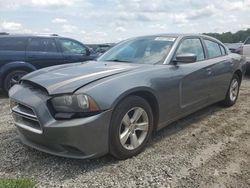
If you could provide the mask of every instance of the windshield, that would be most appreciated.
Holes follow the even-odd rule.
[[[133,63],[154,64],[159,63],[164,61],[168,54],[176,38],[172,37],[142,37],[130,40],[121,43],[114,47],[106,53],[99,58],[98,61],[107,61],[124,62]]]

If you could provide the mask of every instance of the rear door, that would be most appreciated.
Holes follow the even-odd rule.
[[[32,64],[37,68],[42,68],[50,66],[62,64],[64,63],[62,54],[58,49],[55,39],[53,38],[47,37],[49,38],[43,37],[35,37],[33,38],[29,38],[28,45],[26,51],[26,61]]]
[[[81,62],[93,59],[90,55],[89,50],[88,48],[79,42],[76,41],[71,39],[63,38],[58,38],[57,40],[63,55],[64,61],[66,63]]]
[[[207,52],[207,62],[212,65],[211,66],[212,75],[211,80],[211,88],[210,86],[209,91],[211,98],[211,102],[222,100],[225,96],[229,86],[229,84],[231,80],[234,63],[233,59],[230,58],[227,53],[223,45],[211,39],[205,38],[204,37],[204,42]]]
[[[246,58],[249,63],[250,61],[250,36],[245,42],[243,48],[243,54]]]

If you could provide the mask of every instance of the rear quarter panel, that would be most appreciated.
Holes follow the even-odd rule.
[[[6,64],[10,62],[19,61],[25,61],[25,51],[0,51],[0,67],[1,67]]]
[[[2,87],[2,83],[4,79],[4,76],[6,72],[11,65],[8,65],[11,63],[17,61],[25,61],[25,51],[0,51],[0,88]]]
[[[2,88],[4,79],[5,79],[5,77],[10,71],[17,70],[25,70],[29,72],[35,71],[36,69],[37,68],[32,65],[26,62],[20,61],[16,61],[12,62],[6,63],[0,67],[0,88]]]

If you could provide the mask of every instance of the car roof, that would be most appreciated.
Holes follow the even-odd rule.
[[[209,39],[214,40],[224,45],[222,42],[213,37],[208,36],[208,35],[199,34],[177,33],[162,33],[164,34],[160,34],[148,35],[144,36],[132,37],[132,38],[149,37],[172,37],[176,38],[189,37],[195,37],[193,36],[200,37],[204,37]],[[68,38],[66,37],[62,37],[56,34],[46,34],[48,33],[42,34],[12,34],[4,32],[0,33],[0,37],[44,37],[49,38],[47,37],[57,38],[55,37],[62,38]]]
[[[133,37],[133,38],[148,37],[171,37],[176,38],[191,37],[201,37],[215,41],[223,45],[224,47],[224,44],[222,42],[215,38],[207,35],[202,34],[186,33],[165,33],[161,34],[157,34],[142,36],[137,37]]]
[[[12,32],[12,34],[4,32],[2,32],[1,34],[0,32],[0,37],[60,37],[59,35],[55,34],[46,34],[48,33],[42,34],[18,34],[20,33],[14,34]]]
[[[212,37],[211,37],[207,35],[202,34],[186,33],[160,33],[162,34],[157,34],[142,36],[143,37],[176,37],[174,38],[182,37],[186,37],[193,36],[202,37],[214,39],[216,38]]]

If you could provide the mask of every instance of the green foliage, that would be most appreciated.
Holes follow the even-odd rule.
[[[248,30],[241,30],[235,33],[227,32],[221,34],[217,33],[205,33],[203,34],[208,35],[218,39],[219,40],[224,43],[233,43],[244,42],[250,35],[250,29],[246,29]]]
[[[36,184],[33,180],[27,179],[0,179],[0,188],[34,188]]]

